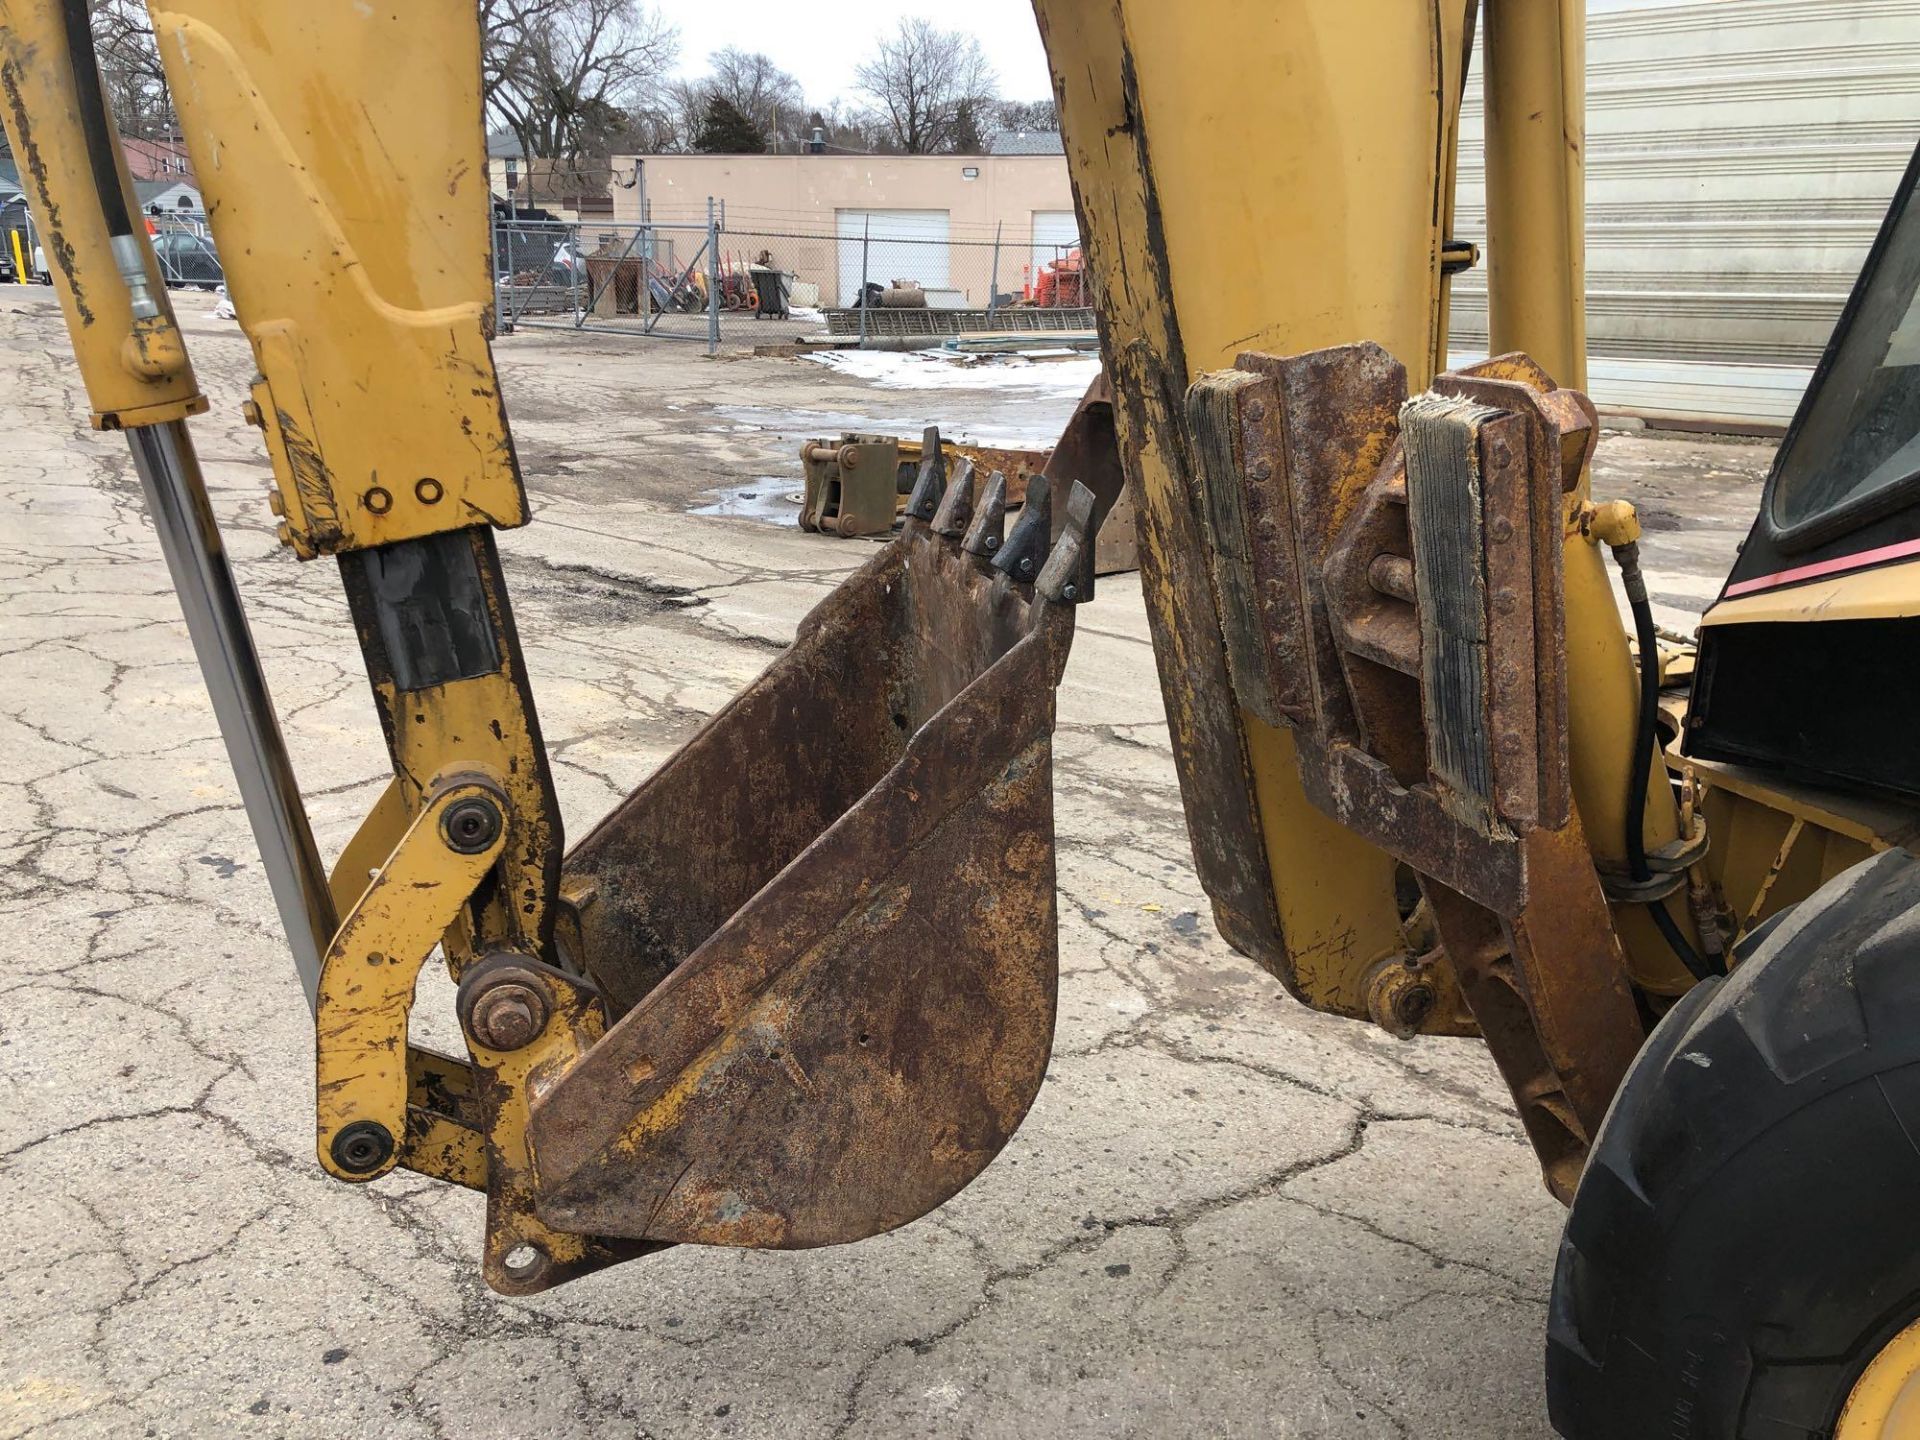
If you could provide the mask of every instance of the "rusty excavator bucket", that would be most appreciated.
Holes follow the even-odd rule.
[[[803,621],[794,645],[572,851],[562,872],[572,961],[604,1001],[608,1031],[543,1091],[533,1085],[527,1132],[532,1200],[543,1225],[607,1241],[798,1248],[852,1241],[902,1225],[936,1207],[972,1180],[1007,1142],[1032,1102],[1049,1058],[1055,1015],[1057,952],[1051,765],[1054,695],[1072,640],[1074,604],[1091,594],[1096,497],[1075,485],[1057,542],[1044,485],[1005,534],[1005,480],[948,461],[937,442],[924,457],[902,532]]]

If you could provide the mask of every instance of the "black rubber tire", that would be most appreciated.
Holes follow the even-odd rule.
[[[1920,1314],[1920,976],[1920,861],[1894,850],[1848,870],[1751,940],[1731,978],[1698,984],[1658,1025],[1613,1104],[1573,1201],[1557,1264],[1549,1322],[1547,1387],[1552,1424],[1568,1440],[1806,1440],[1830,1436],[1851,1385],[1883,1343]]]

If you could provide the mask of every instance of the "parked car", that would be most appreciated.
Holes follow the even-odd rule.
[[[585,267],[570,239],[557,239],[551,232],[501,230],[495,236],[495,268],[497,281],[502,284],[574,286],[585,282]]]
[[[166,230],[154,236],[152,242],[166,284],[170,287],[190,287],[212,291],[224,283],[224,273],[215,244],[211,238],[190,230]]]
[[[47,268],[44,248],[39,244],[37,233],[23,198],[17,198],[0,207],[0,282],[17,283],[23,278],[16,273],[16,253],[26,262],[29,274],[24,278],[46,284],[51,284],[51,276]]]

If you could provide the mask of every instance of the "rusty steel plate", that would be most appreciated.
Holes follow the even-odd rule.
[[[539,1216],[558,1229],[624,1239],[795,1248],[850,1241],[897,1227],[943,1202],[981,1171],[1014,1132],[1035,1095],[1051,1052],[1057,968],[1051,753],[1055,690],[1072,636],[1074,588],[1060,579],[1092,551],[1086,502],[1036,583],[1022,583],[961,541],[1002,524],[1002,514],[978,515],[964,460],[947,489],[943,457],[924,465],[903,534],[809,616],[793,646],[579,846],[566,863],[566,890],[577,908],[579,961],[617,1019],[604,1038],[534,1100],[529,1129]],[[999,553],[1026,548],[1018,526]]]

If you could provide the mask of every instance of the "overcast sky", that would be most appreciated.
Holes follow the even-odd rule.
[[[705,71],[707,54],[730,44],[768,54],[798,79],[811,102],[852,96],[854,67],[873,50],[875,37],[893,30],[902,15],[920,15],[947,29],[967,29],[977,36],[998,73],[1003,98],[1038,99],[1051,95],[1051,84],[1030,0],[930,0],[904,4],[897,0],[836,0],[812,6],[777,0],[653,0],[668,21],[680,29],[682,73],[693,77]],[[1587,0],[1590,13],[1666,6],[1690,0]]]
[[[680,31],[682,71],[691,76],[705,71],[707,54],[730,44],[770,55],[781,67],[796,76],[810,100],[821,101],[852,94],[854,68],[874,50],[876,38],[894,29],[903,15],[919,15],[946,29],[965,29],[976,35],[998,74],[1001,96],[1011,99],[1041,99],[1051,94],[1050,80],[1030,0],[929,0],[905,5],[896,0],[837,0],[812,6],[788,0],[655,0],[658,10]]]

